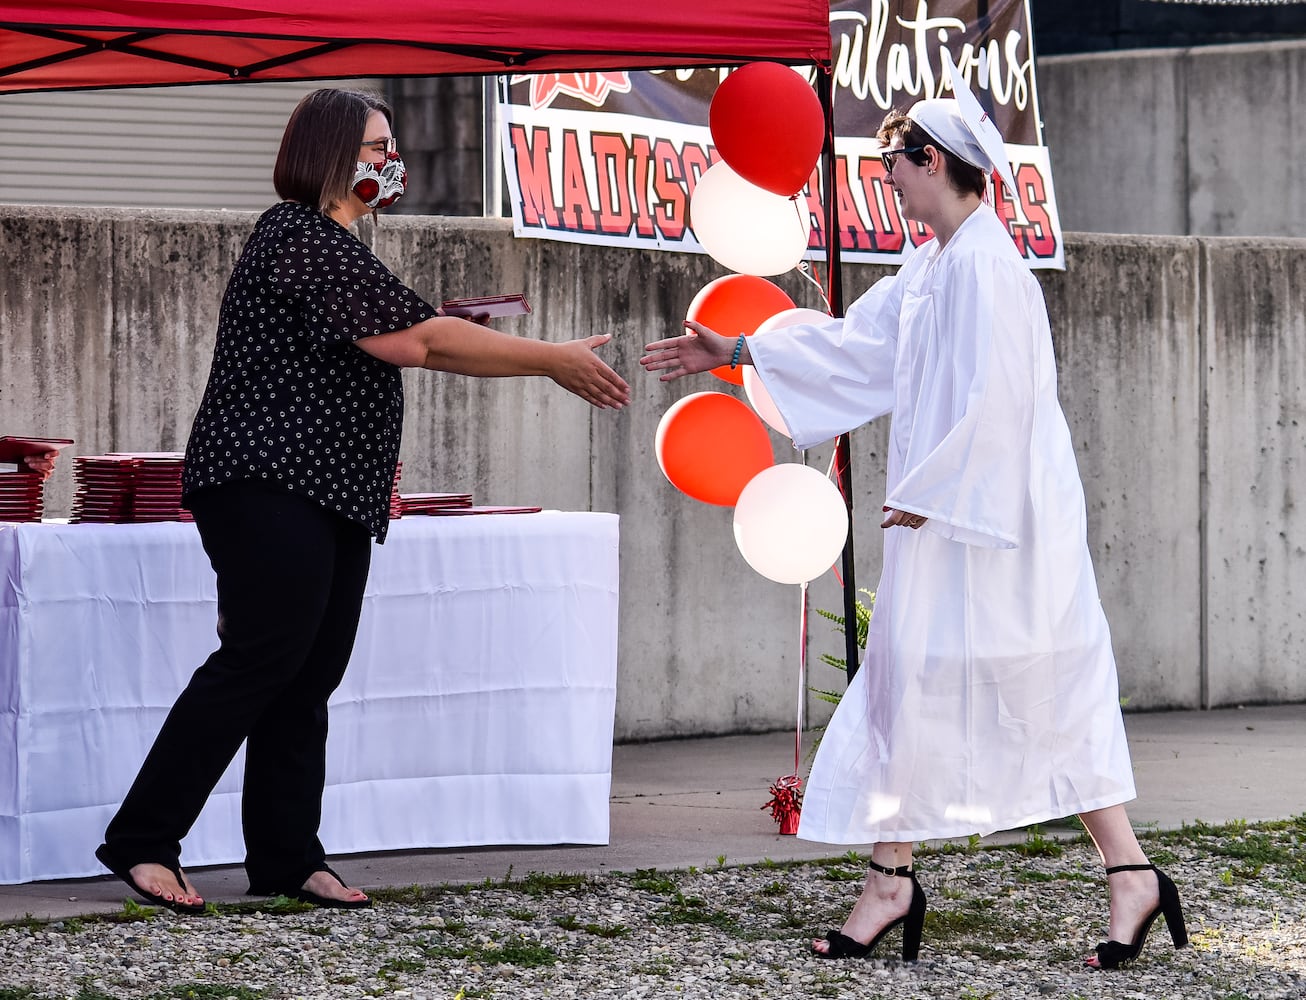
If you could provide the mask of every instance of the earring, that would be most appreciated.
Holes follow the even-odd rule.
[[[933,176],[936,172],[934,168],[930,168],[927,172],[928,176]]]

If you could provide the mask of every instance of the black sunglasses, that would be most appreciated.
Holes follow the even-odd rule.
[[[921,152],[927,147],[923,145],[912,147],[907,147],[900,149],[885,151],[879,154],[886,173],[893,173],[895,159],[899,156],[905,154]]]

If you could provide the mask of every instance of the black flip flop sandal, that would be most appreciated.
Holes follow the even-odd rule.
[[[249,893],[253,895],[282,896],[323,908],[342,909],[362,909],[372,907],[371,898],[360,900],[339,900],[323,896],[301,887],[273,890],[255,889],[252,885]],[[330,875],[343,887],[348,888],[347,883],[332,869],[324,864],[309,875],[322,871]]]
[[[169,900],[164,896],[147,891],[134,880],[130,873],[131,865],[125,864],[110,850],[107,844],[103,844],[94,852],[97,859],[117,877],[141,897],[153,905],[169,909],[182,914],[196,914],[204,912],[205,904],[190,904],[177,899]],[[179,888],[185,891],[180,866],[160,863],[171,871],[176,879]]]

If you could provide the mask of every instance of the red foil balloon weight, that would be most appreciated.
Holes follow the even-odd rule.
[[[778,822],[780,835],[796,835],[799,824],[801,808],[801,778],[796,774],[790,774],[779,779],[769,788],[773,798],[760,808],[765,809],[770,808],[773,819]]]
[[[791,68],[777,63],[759,62],[749,64],[728,75],[715,92],[709,111],[709,127],[719,154],[740,177],[763,189],[788,197],[803,191],[820,156],[824,138],[824,118],[818,97],[810,84]]]
[[[752,275],[732,274],[713,280],[700,290],[688,308],[686,319],[697,322],[719,334],[734,339],[740,334],[751,335],[767,320],[778,313],[795,308],[793,300],[778,286],[764,278]],[[743,385],[743,367],[732,369],[725,365],[711,370],[711,374],[735,385]]]
[[[766,427],[744,402],[724,393],[704,392],[685,397],[669,407],[658,425],[655,446],[658,464],[672,485],[694,499],[722,506],[733,507],[747,483],[760,472],[774,464],[771,442]]]

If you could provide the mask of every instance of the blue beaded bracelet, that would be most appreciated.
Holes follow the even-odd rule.
[[[738,338],[735,345],[729,369],[733,370],[738,366],[746,335],[741,333]]]

